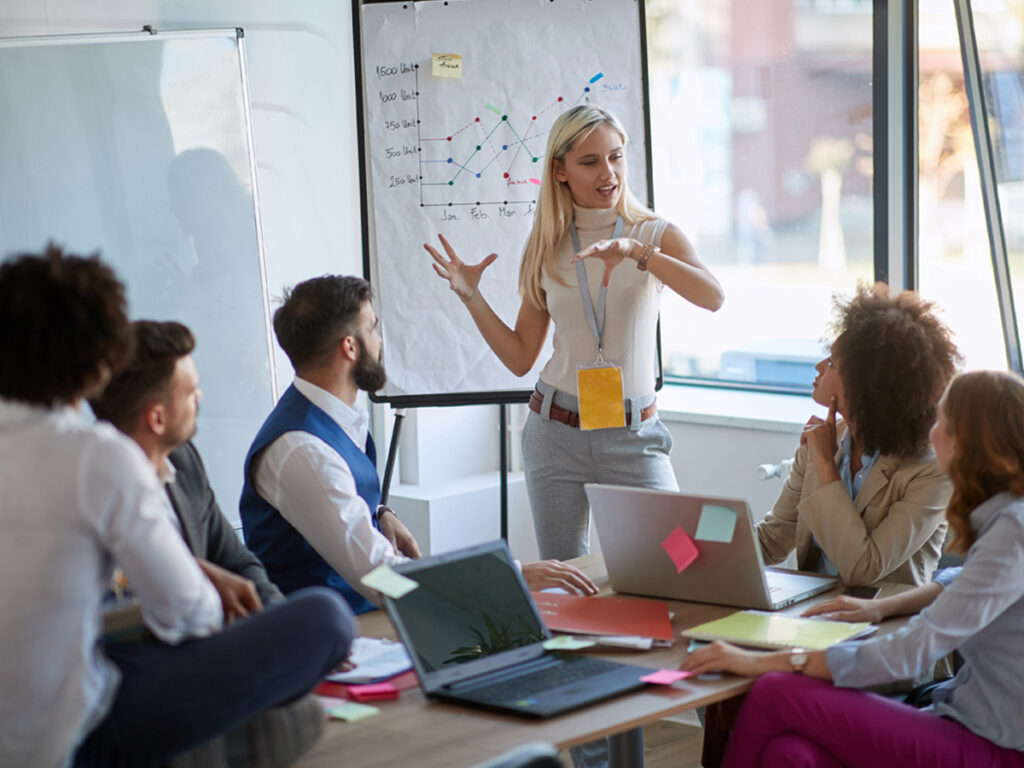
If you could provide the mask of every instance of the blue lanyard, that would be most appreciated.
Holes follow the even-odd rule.
[[[583,260],[575,262],[579,288],[586,318],[591,329],[596,338],[599,358],[603,360],[602,336],[605,317],[605,312],[607,288],[603,283],[600,288],[597,312],[595,314]],[[577,229],[573,220],[570,224],[570,232],[574,253],[577,254],[582,250]],[[618,239],[622,234],[624,227],[624,221],[621,215],[617,218],[611,239]]]

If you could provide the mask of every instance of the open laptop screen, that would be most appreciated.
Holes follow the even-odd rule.
[[[462,665],[478,667],[475,663],[504,652],[535,644],[546,639],[547,633],[503,541],[396,566],[396,570],[417,583],[418,587],[397,600],[387,599],[390,612],[421,674]]]

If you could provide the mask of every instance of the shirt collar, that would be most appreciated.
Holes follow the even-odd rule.
[[[880,452],[862,453],[861,460],[861,468],[854,476],[851,471],[852,435],[850,429],[845,429],[839,441],[841,456],[839,469],[841,478],[852,498],[856,498],[868,473],[878,458]]]
[[[614,226],[620,213],[616,207],[608,208],[585,208],[574,204],[573,209],[574,222],[579,232],[609,229]]]
[[[308,381],[296,376],[294,380],[294,386],[305,397],[322,410],[346,432],[361,449],[365,444],[368,430],[368,414],[365,409],[360,406],[351,406],[324,389]]]
[[[165,486],[171,485],[175,482],[177,471],[173,464],[172,464],[166,456],[157,472],[157,476],[161,483]]]
[[[850,456],[852,445],[852,435],[850,429],[845,429],[840,439],[840,449],[842,450],[844,457],[848,459]],[[876,451],[872,453],[863,452],[861,459],[862,465],[866,468],[871,466],[878,458],[880,452]]]

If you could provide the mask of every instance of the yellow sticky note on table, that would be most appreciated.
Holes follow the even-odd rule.
[[[349,701],[339,706],[332,707],[327,710],[328,715],[332,719],[342,720],[348,722],[356,722],[376,715],[380,713],[380,709],[376,707]]]
[[[416,582],[396,572],[388,565],[380,565],[360,579],[361,583],[393,599],[398,599],[419,587]]]
[[[616,366],[603,366],[590,368],[582,368],[577,371],[577,384],[580,415],[580,429],[586,430],[621,427],[626,425],[623,392],[622,368]]]
[[[432,54],[432,73],[435,77],[458,78],[462,78],[462,68],[463,62],[461,54],[439,53]]]

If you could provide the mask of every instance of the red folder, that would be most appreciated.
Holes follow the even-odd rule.
[[[592,597],[542,592],[532,592],[533,597],[548,629],[567,633],[638,636],[670,641],[673,637],[667,602],[611,597]]]

